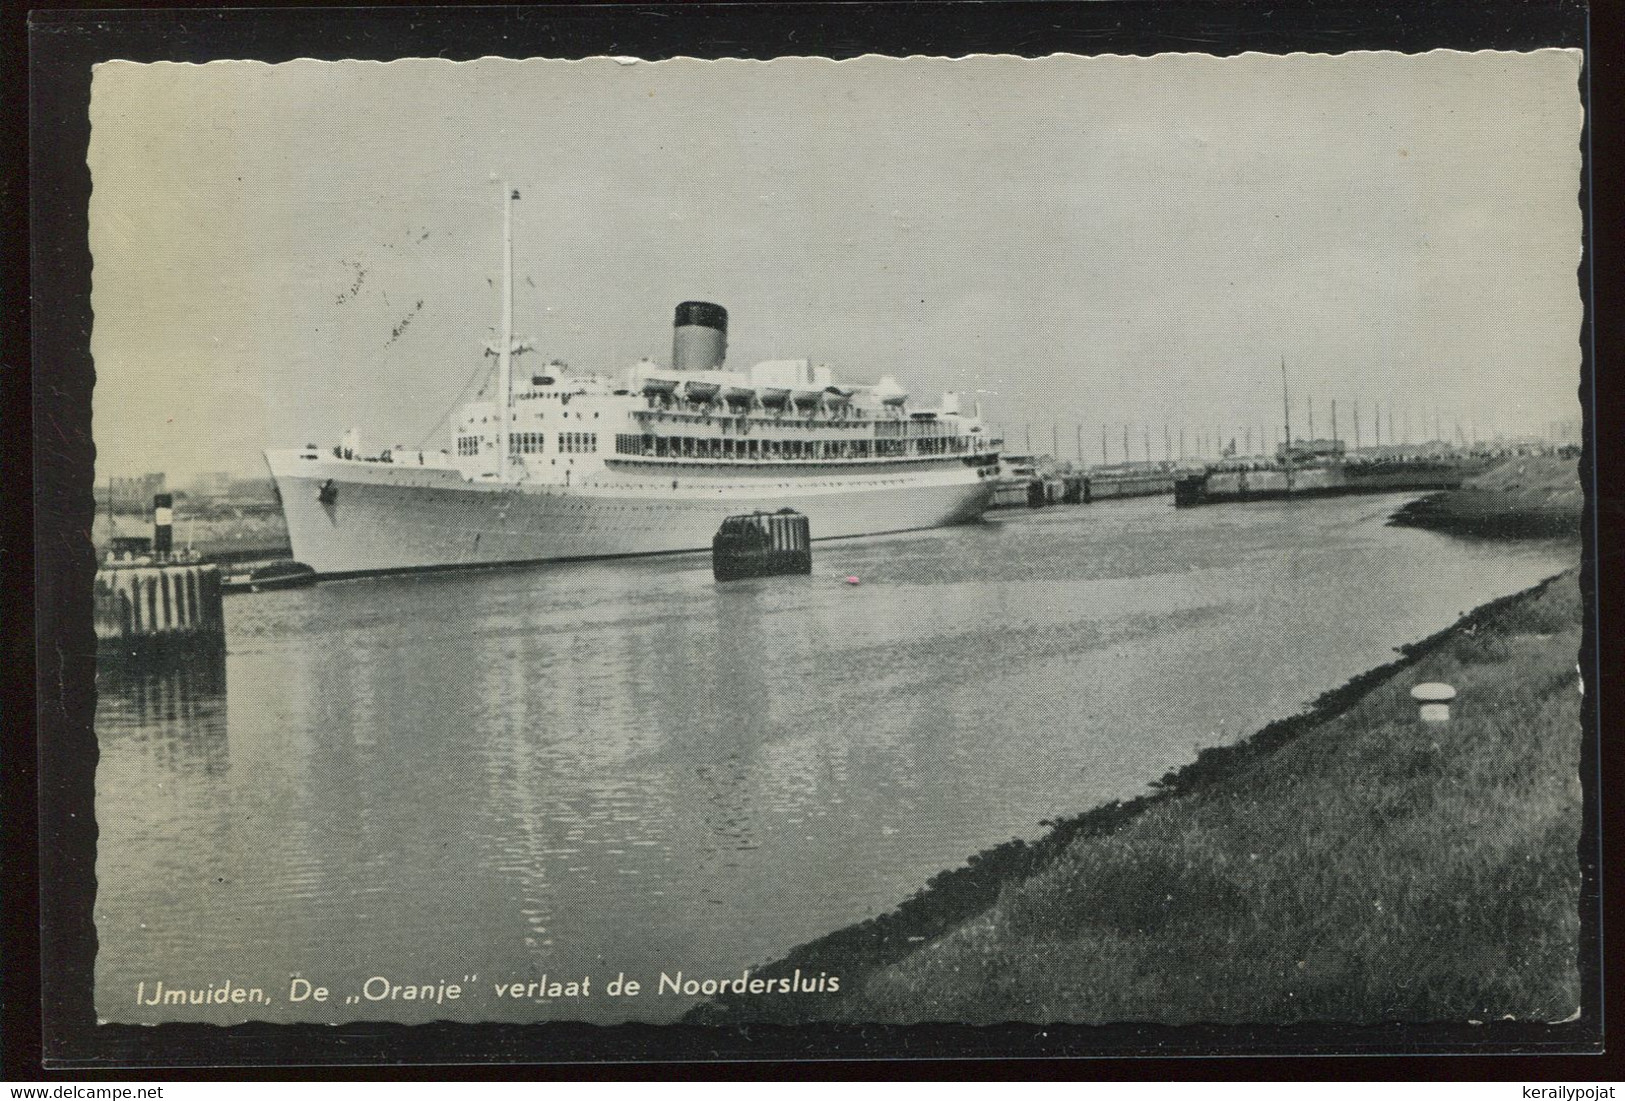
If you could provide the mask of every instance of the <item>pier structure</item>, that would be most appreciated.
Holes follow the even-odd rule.
[[[224,623],[220,569],[188,552],[170,550],[171,502],[164,493],[155,501],[155,528],[151,554],[111,551],[99,566],[94,583],[93,616],[100,660],[115,662],[144,662],[224,653]]]

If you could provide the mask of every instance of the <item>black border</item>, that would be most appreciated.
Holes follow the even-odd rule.
[[[27,413],[29,381],[16,337],[33,340],[32,415],[7,417],[7,617],[8,715],[26,717],[38,692],[38,774],[28,768],[34,744],[14,717],[5,741],[5,1077],[130,1077],[132,1068],[161,1069],[165,1078],[274,1077],[382,1077],[388,1064],[440,1064],[438,1076],[512,1078],[519,1063],[528,1077],[575,1077],[591,1061],[595,1077],[658,1078],[693,1060],[747,1060],[704,1067],[707,1076],[770,1077],[798,1059],[798,1076],[1241,1078],[1498,1078],[1584,1082],[1621,1077],[1617,1058],[1563,1054],[1597,1049],[1602,1001],[1600,960],[1585,969],[1585,1016],[1563,1026],[1220,1027],[1083,1026],[742,1028],[538,1026],[94,1026],[89,992],[94,956],[93,663],[88,594],[95,565],[87,541],[92,465],[87,143],[90,65],[111,57],[152,60],[526,56],[717,56],[1109,53],[1486,49],[1589,46],[1590,15],[1579,0],[1410,1],[1384,4],[1338,1],[921,2],[914,3],[564,4],[536,7],[336,8],[114,10],[92,7],[32,13],[28,37],[31,176],[6,168],[7,202],[6,412]],[[1593,370],[1593,244],[1577,273],[1587,301],[1581,393],[1594,415],[1615,408],[1606,375],[1592,405]],[[1596,438],[1601,530],[1588,522],[1587,538],[1608,537],[1619,511],[1610,432]],[[1603,698],[1620,684],[1617,644],[1591,628]],[[15,86],[22,71],[20,11],[8,12],[6,68]],[[34,562],[22,533],[21,477],[33,461]],[[1589,168],[1606,146],[1593,95],[1584,136]],[[1391,1058],[1265,1060],[1235,1057],[1328,1052]],[[35,781],[42,793],[37,868],[28,817]],[[2,124],[21,147],[25,127],[16,97]],[[1589,741],[1585,765],[1615,777],[1617,754],[1599,762]],[[1159,1058],[1049,1062],[1098,1052]],[[1581,190],[1589,243],[1595,225],[1589,180]],[[1587,791],[1587,829],[1600,822],[1596,783]],[[1611,623],[1612,587],[1603,576],[1602,621]],[[31,612],[38,615],[35,653],[25,643]],[[1426,1066],[1403,1056],[1456,1053]],[[28,452],[15,427],[32,423]],[[1590,49],[1582,89],[1596,77]],[[35,601],[15,598],[32,579]],[[909,1060],[880,1069],[872,1059]]]

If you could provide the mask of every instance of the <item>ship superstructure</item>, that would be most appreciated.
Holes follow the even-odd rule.
[[[326,576],[558,559],[619,556],[708,549],[721,520],[738,513],[793,508],[808,516],[814,540],[936,527],[976,519],[988,507],[997,478],[999,448],[974,409],[966,416],[952,392],[931,408],[922,407],[888,374],[872,385],[842,382],[830,367],[804,359],[766,361],[739,371],[726,366],[728,311],[713,303],[690,301],[676,307],[671,361],[666,366],[647,359],[614,376],[576,371],[557,361],[526,369],[530,346],[512,338],[511,194],[506,189],[503,336],[487,353],[499,361],[491,393],[456,410],[447,447],[433,450],[393,448],[368,457],[353,433],[337,446],[266,452],[284,509],[294,558]]]

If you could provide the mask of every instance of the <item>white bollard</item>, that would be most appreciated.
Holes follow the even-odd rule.
[[[1420,703],[1420,720],[1426,723],[1440,723],[1449,721],[1450,717],[1449,701],[1455,698],[1457,694],[1456,689],[1446,683],[1430,682],[1418,685],[1411,690],[1411,696]]]

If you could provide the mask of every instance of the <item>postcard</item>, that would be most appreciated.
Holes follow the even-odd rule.
[[[1583,56],[1573,49],[1473,51],[638,60],[634,57],[158,62],[106,59],[93,69],[89,114],[95,687],[93,1012],[100,1030],[159,1025],[1001,1025],[1572,1025],[1586,1000],[1582,755],[1594,734],[1580,654],[1591,594],[1582,584]]]

